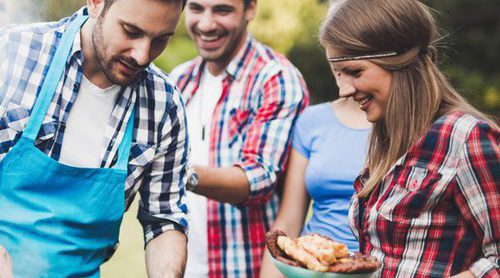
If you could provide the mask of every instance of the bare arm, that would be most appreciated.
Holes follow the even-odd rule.
[[[195,169],[199,177],[199,184],[194,192],[196,193],[221,202],[225,202],[233,204],[238,204],[248,199],[250,192],[250,185],[244,171],[240,168],[235,166],[231,167],[217,168],[213,167],[195,166]]]
[[[146,263],[148,276],[152,278],[159,278],[174,277],[179,278],[183,277],[185,268],[187,249],[186,251],[187,242],[187,238],[185,234],[176,230],[169,230],[156,237],[147,244],[146,249]]]
[[[309,205],[310,199],[305,186],[305,175],[308,159],[292,148],[288,169],[286,176],[283,197],[279,210],[276,221],[273,226],[273,229],[279,229],[283,231],[292,238],[298,237],[302,229]],[[280,277],[281,275],[277,268],[272,263],[267,250],[265,251],[260,273],[260,277]]]

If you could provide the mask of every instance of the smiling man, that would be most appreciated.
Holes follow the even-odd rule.
[[[0,276],[31,277],[99,277],[99,266],[112,254],[117,243],[121,217],[139,191],[141,196],[138,218],[144,229],[148,274],[152,277],[182,277],[186,258],[187,210],[184,195],[185,176],[188,150],[185,116],[180,94],[170,79],[151,63],[164,49],[174,32],[184,5],[183,0],[88,0],[87,5],[75,14],[56,23],[43,23],[0,28],[0,52],[5,59],[0,60],[0,269]]]
[[[308,92],[301,74],[286,58],[258,42],[247,32],[247,25],[256,16],[256,0],[188,0],[186,11],[186,25],[198,49],[199,57],[178,67],[172,72],[187,104],[190,141],[192,146],[188,183],[188,200],[191,216],[186,277],[254,277],[258,275],[265,242],[264,236],[274,219],[278,208],[278,197],[275,190],[278,181],[283,172],[289,150],[291,131],[299,113],[308,104]]]

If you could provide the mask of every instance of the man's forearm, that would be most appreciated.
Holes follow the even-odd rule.
[[[199,184],[194,192],[196,193],[221,202],[225,202],[233,204],[239,204],[247,200],[250,194],[250,185],[244,171],[240,168],[235,166],[231,167],[219,168],[199,166],[194,166],[199,177]]]
[[[146,263],[148,275],[151,278],[159,278],[174,277],[178,278],[183,277],[185,268],[187,251],[187,238],[185,234],[175,230],[167,231],[149,242],[146,247]]]

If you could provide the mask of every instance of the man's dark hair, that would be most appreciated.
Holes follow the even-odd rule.
[[[244,0],[244,8],[246,9],[249,5],[251,1],[252,0]]]
[[[102,13],[103,16],[106,12],[116,0],[104,0],[104,5]],[[166,0],[169,1],[182,1],[182,8],[183,10],[186,4],[187,0]],[[243,0],[246,2],[244,3],[251,1],[249,0]]]

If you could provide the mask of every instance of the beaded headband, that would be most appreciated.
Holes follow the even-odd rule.
[[[386,52],[374,54],[362,55],[350,55],[328,58],[328,61],[331,63],[346,61],[360,60],[378,58],[382,58],[391,57],[399,55],[399,53],[395,51],[390,51],[392,52]]]

